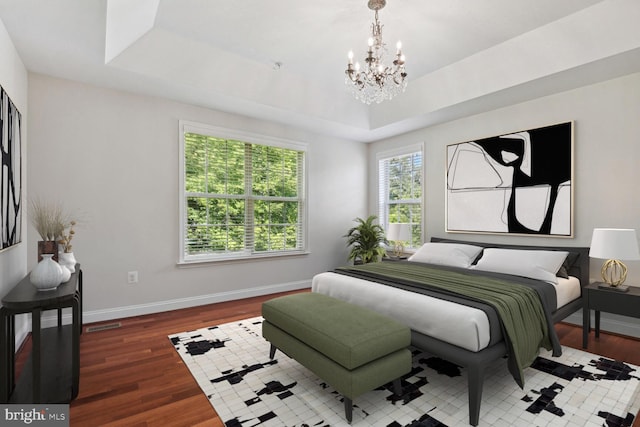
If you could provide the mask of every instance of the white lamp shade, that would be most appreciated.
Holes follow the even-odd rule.
[[[386,236],[388,240],[393,241],[411,241],[411,229],[410,224],[406,223],[390,223],[387,230]]]
[[[640,253],[638,247],[638,243],[635,229],[595,228],[593,232],[589,255],[590,257],[594,258],[618,260],[640,260]]]

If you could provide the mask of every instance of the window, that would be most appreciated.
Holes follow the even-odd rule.
[[[306,249],[306,219],[305,176],[306,148],[304,144],[274,139],[195,124],[181,122],[181,179],[182,183],[181,200],[181,262],[204,261],[304,253]]]
[[[378,216],[380,224],[387,230],[389,223],[407,223],[411,224],[412,238],[407,247],[419,247],[422,243],[422,203],[423,175],[422,146],[418,145],[391,152],[386,152],[378,154],[378,176],[379,182],[378,186],[379,194],[378,198],[379,210]]]

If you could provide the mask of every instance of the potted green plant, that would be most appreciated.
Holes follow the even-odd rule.
[[[373,223],[378,218],[374,215],[370,215],[367,219],[357,218],[354,221],[358,224],[349,230],[347,234],[342,237],[347,237],[347,246],[351,247],[348,260],[353,260],[354,264],[364,264],[378,261],[387,254],[383,244],[388,244],[385,234],[385,230],[378,224]]]

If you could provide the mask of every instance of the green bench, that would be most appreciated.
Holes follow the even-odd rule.
[[[386,383],[393,381],[394,392],[400,396],[400,377],[411,370],[411,353],[408,348],[411,337],[409,328],[390,318],[368,309],[317,293],[300,293],[272,299],[262,304],[262,335],[270,344],[270,359],[274,358],[277,348],[313,372],[343,396],[346,420],[351,423],[353,399]]]

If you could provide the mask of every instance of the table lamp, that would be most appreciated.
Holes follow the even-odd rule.
[[[411,227],[409,223],[389,223],[386,235],[387,240],[394,242],[394,254],[396,257],[400,257],[404,250],[404,242],[411,241]]]
[[[640,253],[638,247],[637,238],[635,229],[595,228],[593,232],[589,255],[590,257],[595,258],[606,259],[601,269],[601,273],[604,284],[598,287],[625,292],[628,290],[628,286],[621,286],[626,279],[627,273],[627,266],[620,260],[640,260]]]

